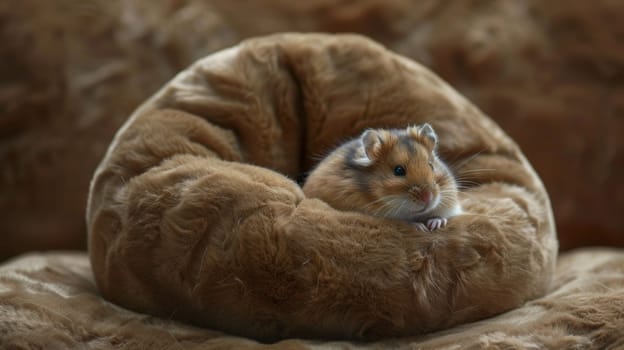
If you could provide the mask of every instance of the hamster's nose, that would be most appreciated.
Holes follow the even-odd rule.
[[[427,186],[418,186],[414,185],[416,186],[411,187],[409,191],[410,195],[416,200],[422,201],[426,205],[430,203],[433,199],[434,195],[432,189]]]
[[[428,204],[433,198],[433,194],[432,192],[428,190],[425,190],[421,192],[421,194],[420,198],[423,202]]]

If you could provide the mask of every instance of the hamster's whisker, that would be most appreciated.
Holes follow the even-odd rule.
[[[369,203],[362,208],[367,209],[373,209],[371,208],[381,203],[382,203],[381,208],[385,207],[387,205],[386,200],[386,196],[385,196]]]
[[[471,161],[475,158],[480,155],[487,150],[483,149],[468,157],[468,158],[463,159],[456,159],[449,162],[447,162],[448,167],[454,171],[462,167],[467,163]]]
[[[398,196],[392,196],[392,197],[389,202],[390,205],[389,208],[390,209],[389,214],[393,217],[397,217],[397,215],[400,211],[402,203],[401,198]]]
[[[487,172],[495,171],[498,169],[490,168],[479,168],[477,169],[471,169],[462,171],[457,174],[456,173],[456,177],[461,177],[470,174],[481,174]]]
[[[384,203],[379,209],[375,211],[375,215],[383,217],[389,217],[390,211],[393,209],[392,204],[393,203]]]
[[[442,200],[452,200],[457,192],[453,190],[446,190],[444,191],[440,191],[439,193],[441,201]]]
[[[447,199],[443,199],[440,203],[439,205],[446,206],[450,206],[454,204],[455,202],[452,200]]]
[[[455,178],[453,178],[457,181],[468,180],[474,180],[475,178],[475,176],[474,175],[466,174],[462,174],[455,176]]]
[[[402,212],[404,207],[409,207],[410,205],[410,200],[408,199],[403,198],[401,208],[402,210]]]
[[[402,205],[401,195],[387,195],[379,199],[383,200],[383,204],[376,213],[380,214],[384,214],[381,216],[392,217],[396,217],[400,209],[400,205]]]
[[[392,215],[393,217],[397,217],[402,211],[403,205],[404,205],[404,201],[399,198],[395,198],[397,199],[393,199],[393,203],[395,202],[397,203],[393,206]]]
[[[471,187],[475,187],[481,185],[481,183],[474,181],[457,181],[456,184],[458,188],[458,189],[462,189]]]
[[[395,199],[394,202],[396,202],[393,209],[392,214],[393,217],[399,217],[402,215],[399,215],[403,212],[403,208],[405,204],[405,201],[399,198]]]
[[[363,209],[368,210],[370,210],[373,214],[374,215],[378,215],[383,214],[384,210],[384,209],[387,205],[387,203],[384,196],[369,203],[363,207]],[[380,205],[378,207],[378,204],[382,204]]]

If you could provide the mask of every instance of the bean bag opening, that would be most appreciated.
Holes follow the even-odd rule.
[[[117,134],[92,180],[87,213],[90,258],[98,288],[104,297],[126,308],[266,341],[290,337],[360,339],[414,335],[488,317],[509,310],[547,291],[557,254],[557,242],[549,200],[545,188],[515,143],[492,121],[425,67],[388,51],[368,39],[352,35],[284,34],[249,40],[205,58],[180,73],[135,112]],[[407,223],[336,210],[318,199],[306,198],[295,180],[312,169],[319,159],[336,145],[370,127],[399,127],[429,122],[438,132],[440,156],[454,165],[455,174],[464,185],[459,196],[466,214],[453,218],[446,227],[433,233],[420,233]]]

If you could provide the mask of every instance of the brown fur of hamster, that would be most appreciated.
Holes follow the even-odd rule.
[[[376,216],[412,222],[423,230],[434,230],[445,226],[449,217],[461,214],[456,181],[447,166],[436,154],[437,136],[430,124],[424,124],[420,126],[410,126],[404,129],[368,129],[359,138],[346,142],[331,153],[311,172],[303,187],[306,196],[321,199],[336,209],[342,210],[357,211]]]

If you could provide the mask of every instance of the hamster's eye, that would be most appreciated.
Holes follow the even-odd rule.
[[[431,169],[434,170],[434,165],[432,161],[428,161],[430,162],[428,163]]]
[[[394,167],[394,175],[397,176],[404,176],[406,175],[406,171],[403,166],[398,165]]]

